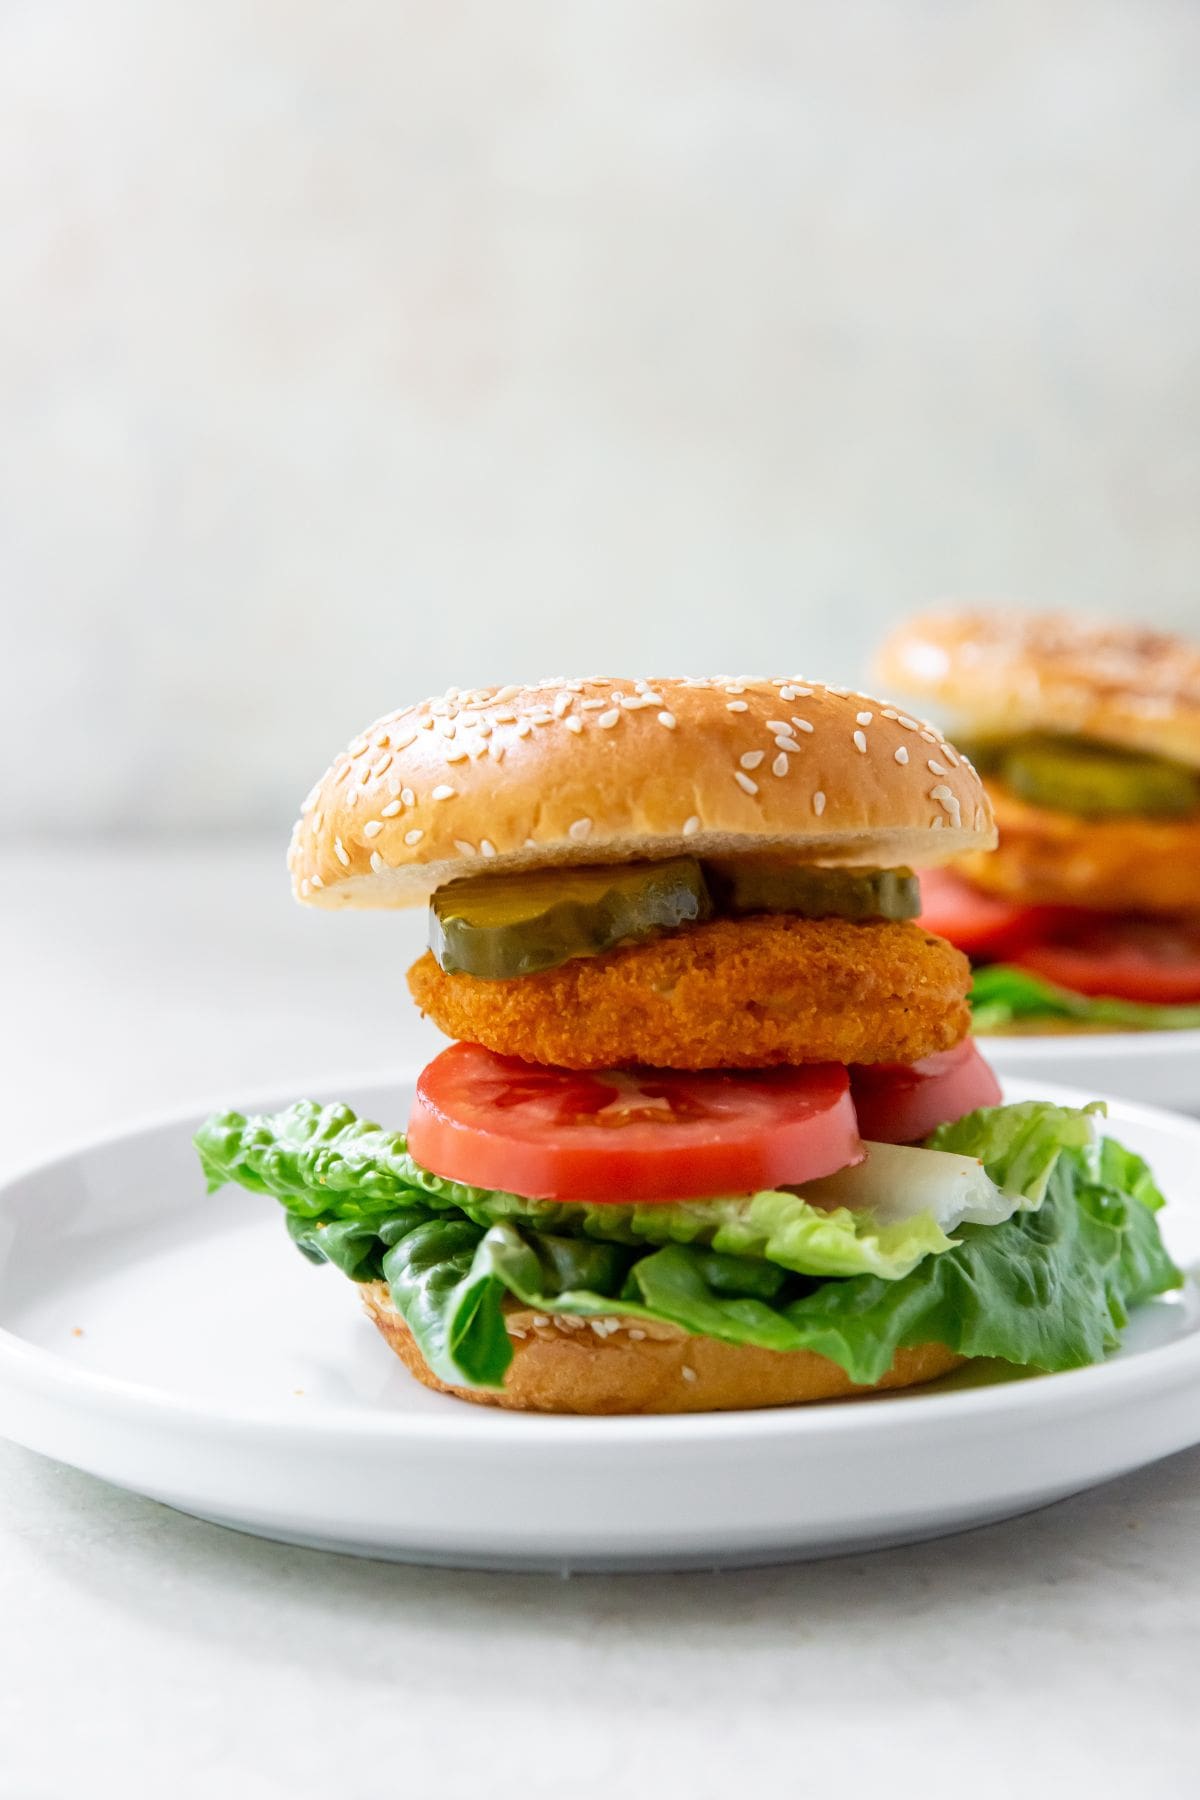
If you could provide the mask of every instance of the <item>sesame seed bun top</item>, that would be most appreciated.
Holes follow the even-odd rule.
[[[1092,623],[1068,616],[979,609],[927,614],[914,619],[888,638],[877,659],[878,676],[901,691],[921,695],[978,736],[1011,736],[1028,731],[1076,735],[1200,767],[1200,647],[1174,635],[1136,628]]]
[[[450,880],[487,871],[671,856],[776,851],[809,860],[861,865],[934,864],[996,843],[990,807],[974,770],[932,727],[868,696],[792,678],[758,680],[718,677],[651,681],[602,677],[449,693],[385,716],[341,753],[304,802],[288,855],[297,898],[323,906],[397,907],[418,903]]]

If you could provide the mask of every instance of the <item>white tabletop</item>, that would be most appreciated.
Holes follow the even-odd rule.
[[[1194,1688],[1200,1643],[1200,1450],[1024,1520],[922,1547],[794,1568],[721,1575],[549,1578],[412,1570],[281,1547],[210,1527],[3,1444],[0,1451],[0,1800],[169,1793],[171,1800],[441,1794],[724,1796],[879,1795],[887,1800],[1138,1794],[1194,1800],[1199,1735]],[[1,1170],[94,1130],[195,1101],[229,1101],[330,1073],[398,1069],[425,1056],[437,1040],[413,1015],[402,977],[424,929],[420,916],[318,916],[292,907],[277,854],[250,847],[218,853],[24,852],[8,856],[0,886]],[[203,1295],[182,1295],[181,1328],[203,1328]]]

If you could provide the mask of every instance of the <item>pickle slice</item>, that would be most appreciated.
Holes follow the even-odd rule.
[[[1088,818],[1135,814],[1157,817],[1181,817],[1200,807],[1200,779],[1195,772],[1166,760],[1065,738],[1029,736],[1006,747],[1001,774],[1013,792],[1030,803]]]
[[[695,859],[683,857],[665,861],[578,868],[548,868],[506,875],[469,877],[449,884],[433,895],[429,918],[429,944],[442,970],[498,980],[511,979],[549,969],[576,957],[597,955],[625,942],[642,940],[711,916],[712,906],[700,865]]]
[[[743,857],[705,863],[705,870],[714,899],[722,913],[737,916],[758,913],[785,913],[811,918],[838,917],[850,920],[909,920],[920,913],[919,883],[908,869],[825,868],[766,857]]]

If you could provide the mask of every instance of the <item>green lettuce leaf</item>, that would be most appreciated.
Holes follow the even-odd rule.
[[[766,1190],[751,1196],[663,1205],[585,1205],[532,1201],[509,1193],[472,1187],[430,1174],[408,1155],[404,1136],[360,1119],[347,1108],[303,1101],[278,1114],[252,1118],[236,1113],[213,1116],[195,1138],[210,1188],[231,1180],[279,1199],[294,1218],[372,1223],[409,1204],[461,1215],[484,1227],[508,1222],[558,1236],[578,1236],[630,1245],[679,1243],[772,1262],[792,1272],[814,1276],[874,1275],[899,1280],[928,1255],[945,1253],[954,1242],[928,1212],[887,1224],[868,1211],[813,1206],[798,1192]],[[999,1188],[1039,1205],[1052,1166],[1063,1149],[1089,1142],[1094,1128],[1084,1114],[1042,1103],[979,1112],[932,1140],[930,1146],[979,1158]]]
[[[961,1227],[958,1241],[923,1257],[904,1274],[801,1272],[766,1251],[780,1242],[793,1261],[820,1262],[806,1204],[790,1194],[762,1195],[757,1224],[745,1224],[755,1203],[715,1202],[701,1208],[544,1207],[438,1180],[413,1165],[399,1137],[356,1119],[347,1109],[305,1104],[269,1120],[223,1115],[204,1126],[196,1139],[211,1187],[231,1178],[283,1201],[294,1242],[311,1260],[331,1262],[357,1281],[383,1278],[430,1366],[448,1382],[482,1386],[501,1385],[512,1353],[503,1315],[510,1304],[587,1320],[621,1318],[667,1321],[693,1333],[776,1350],[811,1349],[837,1362],[859,1384],[879,1380],[900,1348],[935,1340],[966,1356],[987,1356],[1044,1369],[1066,1369],[1093,1362],[1115,1346],[1131,1306],[1181,1283],[1154,1221],[1163,1200],[1144,1161],[1109,1139],[1096,1144],[1091,1116],[1039,1103],[985,1110],[934,1134],[929,1146],[980,1156],[998,1185],[1017,1183],[1032,1203],[1001,1225]],[[647,1215],[692,1218],[706,1208],[705,1221],[681,1236],[644,1224]],[[620,1215],[607,1238],[595,1237],[598,1214]]]
[[[1152,1212],[1141,1200],[1108,1186],[1083,1152],[1072,1152],[1058,1163],[1043,1207],[993,1227],[965,1227],[959,1245],[925,1261],[899,1282],[866,1276],[807,1283],[782,1272],[774,1294],[758,1294],[746,1277],[747,1259],[724,1257],[714,1269],[714,1253],[675,1243],[632,1259],[621,1283],[615,1261],[603,1282],[584,1285],[571,1257],[584,1247],[578,1239],[562,1240],[567,1254],[551,1271],[537,1234],[504,1223],[486,1229],[466,1223],[434,1292],[426,1258],[445,1222],[413,1232],[385,1255],[382,1268],[394,1301],[432,1367],[443,1379],[486,1386],[501,1383],[512,1354],[502,1329],[507,1299],[549,1314],[668,1321],[692,1333],[780,1351],[812,1350],[840,1364],[856,1383],[873,1384],[889,1369],[898,1348],[936,1341],[967,1357],[992,1357],[1045,1370],[1065,1370],[1094,1362],[1115,1347],[1132,1306],[1181,1282],[1162,1244]]]
[[[1085,1025],[1134,1030],[1188,1029],[1200,1027],[1200,1005],[1154,1005],[1104,997],[1087,997],[1057,986],[1013,965],[994,964],[975,970],[971,996],[974,1030],[979,1033],[1003,1032],[1014,1024],[1040,1018],[1072,1021]]]

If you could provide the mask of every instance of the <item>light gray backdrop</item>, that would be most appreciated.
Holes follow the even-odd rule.
[[[829,0],[380,0],[18,0],[0,9],[0,596],[6,645],[0,752],[10,771],[7,827],[135,832],[267,825],[279,830],[330,752],[373,714],[439,686],[559,671],[805,670],[855,678],[876,629],[928,595],[985,592],[1196,625],[1200,607],[1200,9],[1181,0]]]

